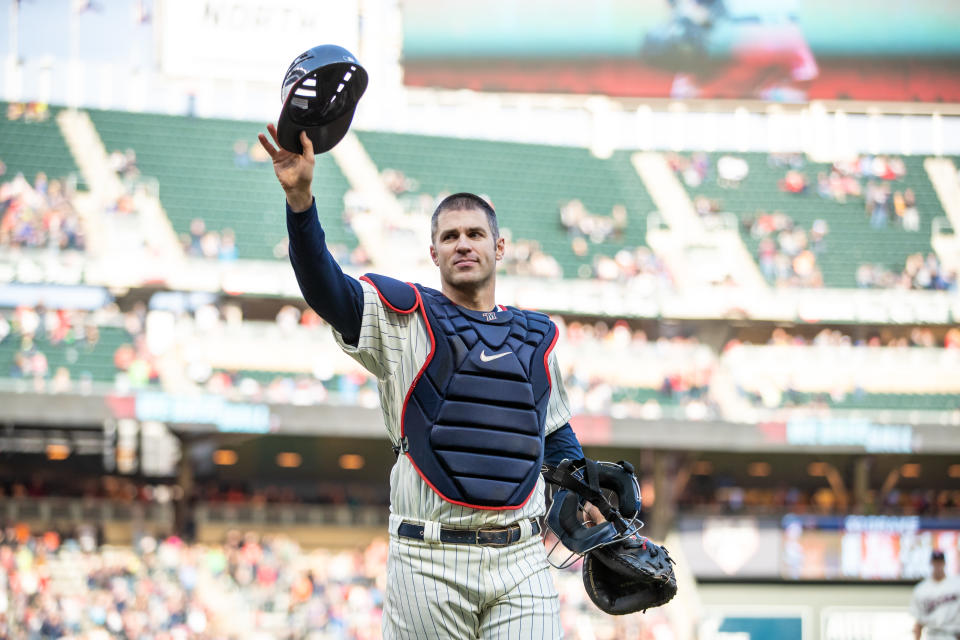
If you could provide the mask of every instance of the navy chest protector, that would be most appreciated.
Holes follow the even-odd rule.
[[[419,474],[441,498],[453,503],[481,509],[516,509],[526,504],[536,485],[542,465],[545,419],[551,384],[546,360],[558,337],[555,325],[542,313],[501,308],[484,314],[457,306],[438,291],[369,273],[362,278],[374,285],[385,304],[398,313],[412,313],[421,308],[432,344],[431,352],[406,396],[402,414],[401,451],[407,454]]]

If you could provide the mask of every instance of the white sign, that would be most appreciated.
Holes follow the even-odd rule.
[[[821,614],[821,639],[826,640],[899,640],[912,637],[913,620],[905,608],[900,610],[891,610],[887,608],[861,609],[838,607],[826,607]]]
[[[300,0],[163,0],[158,9],[158,32],[161,72],[168,76],[208,80],[239,80],[276,83],[279,103],[279,89],[284,73],[292,60],[302,52],[320,44],[338,44],[357,55],[359,39],[359,23],[358,0],[304,2]]]

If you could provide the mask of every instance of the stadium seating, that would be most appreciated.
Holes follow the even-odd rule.
[[[857,267],[863,263],[878,264],[897,273],[903,270],[906,257],[916,252],[930,253],[931,220],[945,214],[923,167],[923,157],[904,157],[906,177],[891,182],[893,190],[914,189],[920,216],[920,226],[918,232],[906,232],[896,226],[892,219],[886,228],[872,228],[865,211],[863,198],[850,197],[844,204],[820,197],[817,192],[817,177],[820,172],[830,173],[831,164],[806,162],[801,171],[806,176],[808,187],[804,193],[796,194],[782,191],[777,187],[787,171],[786,167],[770,166],[766,153],[708,154],[712,171],[700,186],[687,189],[692,197],[703,195],[720,201],[722,210],[736,214],[741,220],[754,217],[758,211],[771,212],[780,211],[790,216],[796,224],[809,231],[815,219],[824,219],[830,227],[826,241],[827,249],[816,258],[826,287],[855,287]],[[723,154],[744,158],[749,163],[749,175],[735,188],[723,188],[717,183],[716,162]],[[756,254],[760,239],[751,237],[748,229],[741,225],[741,234],[748,247]]]
[[[679,400],[675,395],[668,393],[664,393],[657,389],[643,388],[631,388],[615,387],[611,395],[611,400],[613,404],[624,403],[633,403],[639,405],[652,400],[662,405],[674,405],[679,404]]]
[[[596,159],[586,149],[363,131],[357,135],[379,170],[393,169],[416,181],[420,192],[432,195],[464,191],[488,195],[496,208],[501,226],[510,229],[514,239],[537,240],[545,252],[559,261],[564,277],[577,277],[580,265],[589,265],[595,254],[613,255],[619,248],[645,245],[645,216],[655,207],[630,163],[628,154],[620,151],[608,160]],[[573,252],[570,238],[560,221],[560,207],[574,199],[580,199],[591,214],[609,216],[614,205],[621,204],[627,208],[628,220],[622,239],[589,244],[588,254],[581,257]]]
[[[286,379],[294,381],[302,379],[316,380],[328,391],[338,392],[346,383],[346,375],[337,373],[324,380],[319,380],[314,377],[303,372],[291,372],[259,370],[243,370],[229,371],[218,369],[213,373],[224,373],[230,376],[237,382],[246,379],[252,380],[262,386],[267,386],[279,379]]]
[[[0,567],[0,580],[9,585],[9,615],[0,620],[0,631],[10,638],[106,638],[114,636],[164,638],[224,637],[257,639],[286,637],[321,638],[379,638],[388,543],[382,535],[372,539],[364,528],[343,528],[352,541],[335,549],[303,547],[287,534],[261,536],[251,532],[229,531],[227,539],[204,545],[188,543],[176,536],[158,539],[139,532],[136,545],[96,545],[92,527],[84,527],[79,537],[39,528],[33,536],[21,525],[16,533],[25,535],[22,543],[0,539],[0,552],[16,560]],[[579,565],[552,572],[560,596],[561,618],[566,637],[578,638],[577,628],[589,628],[593,637],[613,637],[613,619],[591,605],[583,588]],[[644,616],[622,616],[615,629],[639,638],[642,624],[666,625],[665,613],[655,609]]]
[[[251,146],[257,144],[256,134],[265,130],[263,123],[91,110],[90,116],[108,151],[132,149],[136,152],[137,165],[142,175],[158,178],[160,199],[177,233],[188,233],[191,221],[196,218],[204,219],[207,230],[220,231],[229,227],[235,232],[238,257],[248,259],[274,259],[274,247],[287,237],[283,213],[283,194],[278,185],[270,162],[251,162],[244,152],[235,157],[234,144],[241,142]],[[328,242],[352,248],[358,243],[342,221],[343,197],[349,187],[331,155],[325,154],[316,157],[314,185],[318,211],[326,229]]]
[[[46,356],[48,368],[47,378],[52,376],[59,367],[66,367],[72,380],[88,378],[95,382],[113,383],[118,371],[114,363],[114,354],[117,348],[131,341],[129,334],[122,328],[101,325],[98,329],[99,338],[95,344],[90,344],[84,341],[52,343],[43,338],[37,339],[34,344],[35,349]],[[0,343],[0,377],[9,377],[14,367],[16,353],[21,349],[21,335],[13,333]]]
[[[832,409],[847,410],[913,410],[946,411],[960,410],[960,394],[888,393],[875,393],[855,392],[840,398],[834,398],[827,394],[818,394],[795,392],[789,392],[784,395],[783,404],[803,406],[819,403],[824,403]]]
[[[55,121],[59,109],[49,108],[43,120],[37,121],[28,121],[22,116],[14,120],[9,119],[8,114],[11,104],[7,102],[0,102],[0,140],[3,144],[0,148],[0,158],[6,166],[6,174],[4,179],[8,179],[20,172],[32,183],[35,175],[39,172],[45,172],[50,179],[63,178],[78,172],[77,168]]]
[[[726,351],[721,358],[721,365],[727,369],[741,392],[768,407],[824,404],[837,409],[881,410],[888,409],[917,409],[939,411],[951,411],[960,408],[960,356],[955,349],[912,347],[739,345]]]

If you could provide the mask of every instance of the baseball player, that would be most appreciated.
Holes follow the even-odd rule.
[[[915,640],[919,640],[925,627],[927,640],[960,640],[960,576],[947,576],[945,572],[945,556],[942,550],[934,550],[931,555],[931,576],[918,584],[914,589],[910,606],[910,612],[915,618],[914,634]]]
[[[493,208],[474,194],[455,194],[440,202],[432,218],[430,256],[440,270],[441,291],[370,273],[357,280],[344,274],[328,252],[311,190],[314,163],[313,144],[305,133],[300,138],[304,153],[287,152],[278,142],[276,127],[267,125],[275,146],[261,133],[259,137],[285,192],[290,259],[306,302],[331,325],[339,346],[377,377],[386,429],[398,458],[391,472],[390,543],[383,620],[384,638],[468,638],[553,639],[562,637],[557,593],[552,582],[537,520],[545,512],[541,463],[557,465],[565,458],[580,459],[584,454],[569,424],[570,413],[553,348],[558,329],[545,315],[495,304],[495,268],[505,249]],[[589,503],[586,517],[598,524],[604,517]]]

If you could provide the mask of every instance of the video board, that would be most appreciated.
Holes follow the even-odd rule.
[[[599,0],[589,3],[566,0],[526,2],[491,0],[481,3],[452,3],[441,0],[406,0],[403,4],[403,70],[407,85],[506,91],[597,93],[614,96],[712,99],[723,98],[799,102],[815,99],[945,102],[960,102],[960,38],[955,37],[960,20],[960,4],[951,0],[844,0]]]
[[[929,574],[931,550],[938,549],[945,551],[948,573],[960,573],[960,519],[939,519],[914,516],[823,516],[790,514],[782,517],[730,516],[685,517],[678,523],[678,533],[685,556],[697,578],[711,580],[857,581],[917,581]]]

